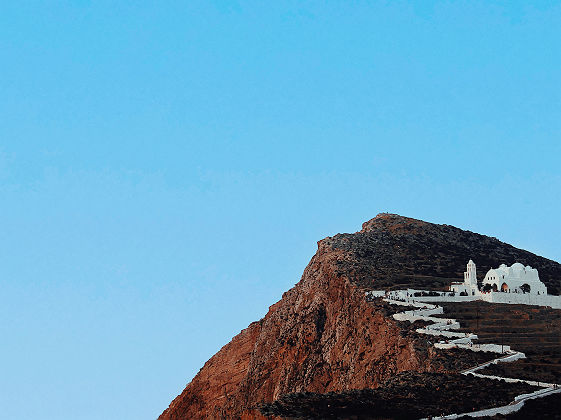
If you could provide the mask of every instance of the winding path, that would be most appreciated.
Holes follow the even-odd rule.
[[[446,339],[434,344],[436,348],[445,349],[462,348],[474,351],[495,352],[501,356],[487,362],[459,372],[462,374],[497,380],[503,380],[507,382],[522,382],[542,388],[530,394],[522,394],[515,397],[514,401],[503,406],[471,412],[456,414],[452,414],[440,417],[433,417],[433,419],[454,419],[464,416],[476,417],[491,416],[498,414],[507,414],[518,411],[527,400],[539,398],[555,393],[561,392],[561,385],[528,380],[480,374],[476,372],[492,364],[512,362],[526,357],[524,353],[511,349],[510,346],[495,344],[479,344],[472,342],[478,338],[476,334],[453,331],[460,328],[459,322],[451,318],[434,317],[443,313],[443,307],[433,304],[416,301],[414,297],[406,295],[406,291],[395,291],[388,294],[382,291],[368,292],[372,296],[385,296],[384,301],[392,304],[415,308],[392,315],[395,320],[414,322],[418,320],[432,323],[422,328],[416,329],[418,333],[444,337]]]

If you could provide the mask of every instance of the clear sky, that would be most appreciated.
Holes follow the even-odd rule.
[[[361,223],[385,211],[477,231],[556,260],[561,261],[561,7],[558,2],[481,1],[447,2],[329,1],[325,2],[63,1],[3,1],[0,6],[0,405],[3,419],[154,419],[184,387],[208,358],[252,321],[259,319],[298,279],[322,237],[359,230]]]

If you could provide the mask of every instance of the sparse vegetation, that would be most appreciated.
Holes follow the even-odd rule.
[[[259,409],[263,415],[305,419],[330,418],[350,419],[408,419],[425,417],[429,415],[438,415],[449,412],[452,406],[456,412],[466,412],[478,409],[508,404],[516,395],[533,391],[537,388],[524,384],[497,383],[497,381],[461,375],[405,372],[397,375],[376,389],[353,390],[344,392],[320,394],[307,392],[283,395],[276,402],[261,405]]]
[[[457,319],[462,326],[461,332],[473,331],[478,335],[480,343],[503,343],[525,353],[527,358],[511,363],[499,363],[483,370],[479,373],[557,383],[561,382],[561,310],[556,310],[549,308],[524,305],[493,304],[484,302],[466,302],[462,303],[440,303],[444,308],[444,317],[452,317]]]
[[[493,289],[491,284],[487,283],[486,284],[485,283],[481,289],[482,292],[487,293],[491,292],[492,290]]]

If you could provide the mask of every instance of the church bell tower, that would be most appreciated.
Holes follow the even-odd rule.
[[[473,286],[477,286],[476,267],[475,263],[470,259],[467,265],[467,270],[464,274],[464,281],[466,285]]]

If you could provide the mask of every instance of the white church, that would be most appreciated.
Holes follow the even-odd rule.
[[[547,294],[547,289],[544,283],[539,279],[538,270],[517,262],[510,267],[502,263],[498,268],[493,268],[488,271],[483,280],[481,290],[478,286],[476,264],[470,259],[467,266],[463,282],[453,282],[449,287],[449,291],[431,294],[421,290],[411,289],[388,292],[384,291],[367,292],[371,294],[378,293],[378,296],[387,296],[391,298],[406,301],[411,299],[418,302],[467,302],[480,300],[491,303],[531,305],[561,309],[561,296]]]
[[[518,262],[509,267],[502,263],[498,268],[489,270],[485,276],[483,283],[482,290],[480,291],[477,284],[476,269],[475,263],[470,259],[467,265],[467,270],[464,274],[464,282],[451,283],[450,291],[463,295],[474,296],[479,295],[483,292],[494,292],[515,293],[537,295],[547,295],[547,289],[544,283],[540,281],[537,269],[522,264]]]
[[[483,280],[484,288],[487,283],[492,291],[499,291],[509,293],[527,293],[539,295],[547,295],[547,289],[544,283],[540,281],[537,270],[529,266],[525,266],[520,263],[516,263],[509,267],[502,263],[497,269],[490,269]]]

